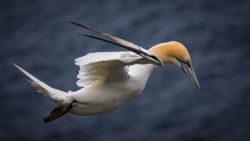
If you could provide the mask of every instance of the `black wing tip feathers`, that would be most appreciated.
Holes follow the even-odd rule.
[[[80,26],[81,25],[73,21],[66,21],[66,22],[76,25]]]

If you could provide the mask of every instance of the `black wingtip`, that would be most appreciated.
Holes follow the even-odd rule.
[[[71,24],[75,24],[75,22],[71,21],[65,21]]]
[[[73,21],[66,20],[68,21],[65,22],[72,23]]]
[[[121,46],[120,44],[115,42],[116,41],[111,41],[106,39],[95,36],[91,35],[78,33],[77,35],[87,37],[94,39],[95,39],[109,43],[116,45]]]
[[[93,28],[89,26],[84,24],[80,24],[72,21],[67,21],[70,23],[77,26],[84,28],[88,30],[96,33],[99,34],[106,36],[109,34],[104,33]]]
[[[84,26],[78,23],[71,21],[67,21],[67,22],[72,24],[75,25],[82,27],[84,27]]]

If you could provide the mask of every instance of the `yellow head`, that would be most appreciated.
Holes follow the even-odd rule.
[[[199,83],[197,79],[193,70],[190,56],[188,51],[184,45],[178,42],[174,41],[169,41],[171,42],[161,43],[156,45],[150,48],[149,51],[164,63],[172,63],[176,65],[184,71],[192,81],[199,90],[200,88]]]
[[[187,49],[186,49],[184,45],[178,42],[174,41],[169,41],[171,42],[161,43],[156,45],[150,48],[149,51],[161,60],[162,62],[167,63],[173,63],[175,64],[178,58],[179,59],[184,61],[188,61],[190,60],[190,56]]]

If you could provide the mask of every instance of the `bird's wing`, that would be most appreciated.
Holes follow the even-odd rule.
[[[80,68],[79,73],[77,77],[79,79],[76,84],[80,87],[85,87],[93,85],[98,83],[120,81],[125,79],[129,77],[129,76],[126,70],[126,66],[130,64],[130,63],[137,62],[142,59],[143,59],[145,63],[145,59],[132,52],[98,52],[94,53],[90,53],[82,57],[78,58],[75,60],[75,64],[79,66]]]
[[[96,35],[80,34],[79,35],[88,37],[100,40],[117,45],[124,48],[129,50],[141,56],[150,62],[150,63],[158,65],[158,66],[162,66],[163,64],[158,58],[143,48],[135,44],[117,37],[107,34],[92,28],[85,25],[80,24],[75,22],[70,21],[68,22],[78,26],[82,27],[90,31]]]

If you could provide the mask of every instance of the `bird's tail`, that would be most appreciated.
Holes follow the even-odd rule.
[[[29,81],[33,87],[35,87],[37,91],[45,95],[46,96],[47,96],[51,99],[57,104],[62,106],[63,105],[67,104],[71,101],[66,98],[67,94],[67,93],[57,89],[53,88],[49,86],[32,75],[17,65],[15,64],[13,65],[17,68],[30,79]]]

